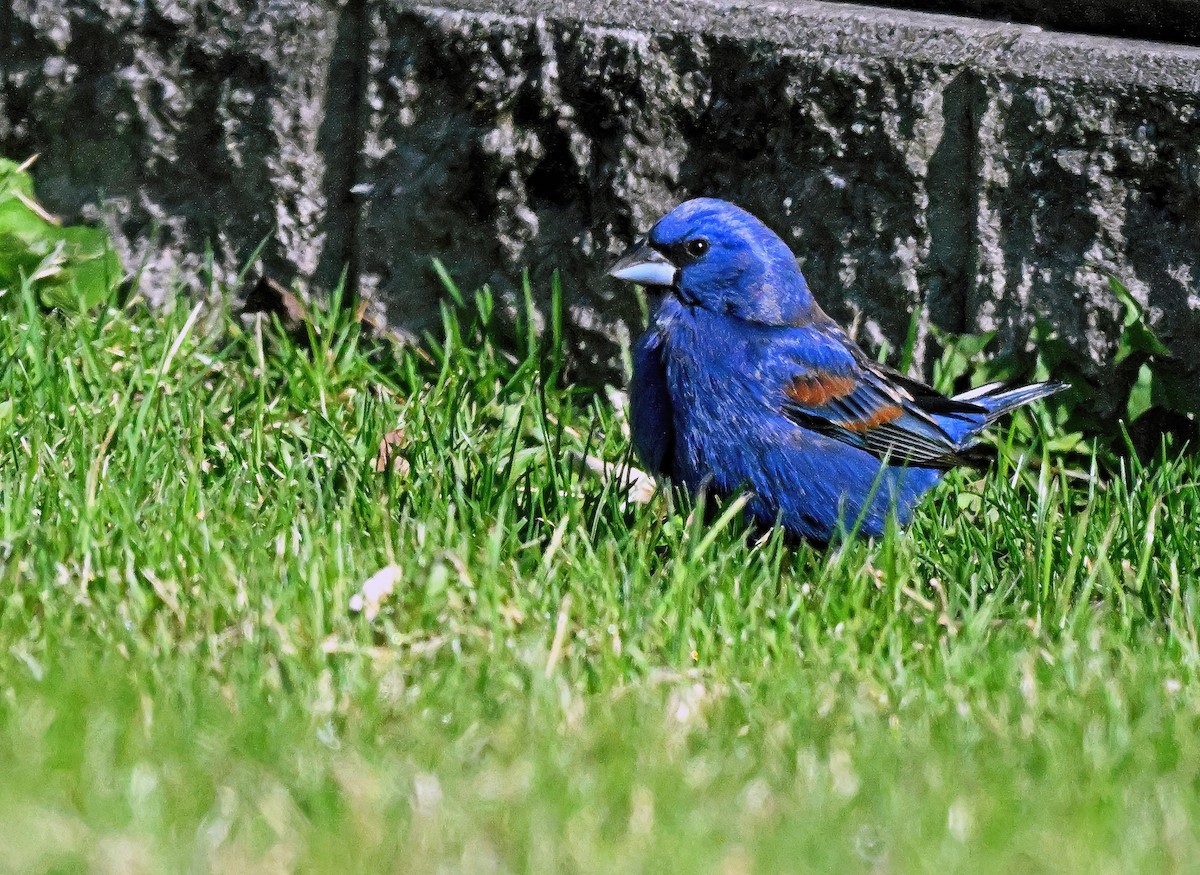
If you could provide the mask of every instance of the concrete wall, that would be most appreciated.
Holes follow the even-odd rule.
[[[530,0],[461,0],[452,6],[360,0],[339,4],[292,0],[4,0],[9,37],[0,102],[0,151],[17,157],[42,152],[36,175],[45,202],[65,216],[103,217],[115,228],[130,259],[151,253],[150,282],[161,287],[173,270],[192,278],[207,239],[227,273],[275,228],[265,264],[275,275],[326,287],[346,263],[363,291],[379,299],[397,324],[419,328],[437,313],[428,259],[439,256],[467,287],[489,281],[511,305],[522,268],[531,268],[539,294],[551,269],[562,269],[577,364],[600,373],[614,363],[615,340],[638,329],[639,312],[628,291],[602,276],[609,257],[676,202],[695,193],[728,197],[758,214],[792,243],[819,299],[870,343],[903,338],[914,307],[950,331],[998,330],[1002,347],[1021,347],[1036,316],[1051,320],[1087,371],[1105,385],[1121,311],[1107,290],[1107,273],[1125,280],[1186,366],[1198,360],[1200,309],[1200,49],[1050,33],[1031,27],[816,2],[604,0],[580,4]]]
[[[1200,0],[1139,0],[1132,4],[1122,0],[967,0],[873,0],[877,5],[1038,25],[1057,30],[1198,45],[1200,41]]]
[[[343,169],[356,153],[356,126],[346,123],[345,103],[351,99],[360,64],[338,48],[343,16],[337,7],[315,3],[244,3],[234,0],[80,2],[76,0],[0,0],[10,20],[0,32],[8,41],[1,85],[0,152],[21,157],[40,152],[34,173],[41,199],[66,218],[104,219],[113,227],[129,266],[145,261],[151,289],[164,289],[175,272],[194,282],[210,241],[221,270],[228,274],[266,235],[276,235],[267,255],[272,268],[306,277],[336,277],[342,262],[338,241],[347,223],[336,221],[330,204],[347,199],[352,180]]]

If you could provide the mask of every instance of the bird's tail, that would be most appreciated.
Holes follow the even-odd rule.
[[[1025,405],[1069,388],[1069,384],[1058,382],[1048,381],[1010,389],[1005,389],[1005,384],[998,382],[986,384],[955,396],[953,400],[977,404],[986,411],[986,424],[990,425],[1006,414]]]

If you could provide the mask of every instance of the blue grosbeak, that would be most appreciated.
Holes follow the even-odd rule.
[[[980,462],[988,455],[977,443],[980,432],[1007,412],[1065,388],[1061,383],[1042,383],[1009,389],[995,382],[951,398],[870,359],[816,303],[789,247],[757,218],[729,202],[705,198],[685,202],[655,224],[647,239],[625,254],[609,271],[619,279],[669,290],[635,349],[630,399],[633,443],[645,466],[695,492],[705,489],[723,496],[747,488],[749,514],[768,525],[778,522],[791,534],[826,542],[837,530],[859,523],[861,534],[879,536],[891,511],[907,524],[918,501],[951,467]]]

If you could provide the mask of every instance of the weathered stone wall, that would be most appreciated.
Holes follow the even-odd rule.
[[[153,250],[157,270],[192,273],[206,238],[214,241],[221,269],[231,271],[278,224],[265,258],[275,274],[327,286],[343,264],[396,323],[418,328],[437,312],[429,258],[440,257],[466,287],[489,281],[511,306],[522,269],[528,267],[544,304],[550,270],[561,269],[578,363],[603,368],[613,364],[617,340],[638,328],[640,310],[628,291],[603,277],[608,258],[673,204],[696,193],[727,197],[754,211],[791,242],[819,299],[869,342],[903,339],[914,307],[951,331],[998,330],[1002,346],[1021,346],[1035,317],[1048,318],[1095,378],[1103,383],[1121,320],[1106,275],[1117,274],[1150,308],[1159,330],[1184,362],[1197,362],[1200,314],[1200,49],[1040,32],[1037,28],[813,2],[552,3],[547,0],[460,0],[451,6],[358,0],[342,6],[292,0],[240,4],[227,0],[4,0],[11,3],[13,50],[5,71],[0,149],[14,155],[39,150],[38,183],[47,203],[66,215],[108,215],[132,254]],[[155,224],[161,249],[146,249]]]
[[[1120,0],[965,0],[872,0],[877,5],[1037,25],[1057,30],[1200,45],[1200,0],[1139,0],[1134,4]]]
[[[67,218],[103,219],[114,229],[127,266],[145,265],[146,288],[161,292],[176,275],[197,282],[210,243],[222,277],[247,260],[262,239],[274,237],[264,252],[269,266],[307,278],[336,279],[345,259],[344,230],[331,222],[333,201],[346,200],[352,180],[343,169],[356,153],[356,125],[345,121],[359,66],[357,55],[350,55],[337,6],[318,2],[244,3],[234,0],[0,0],[4,59],[0,84],[0,152],[21,158],[40,153],[33,171],[41,200]]]

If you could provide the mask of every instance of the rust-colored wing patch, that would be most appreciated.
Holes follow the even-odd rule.
[[[879,408],[864,418],[841,422],[842,427],[852,432],[863,433],[899,419],[904,414],[900,405],[890,404]]]
[[[785,392],[788,398],[800,405],[816,407],[824,406],[831,401],[844,397],[852,393],[858,386],[857,381],[852,377],[823,373],[801,375],[792,380]]]

